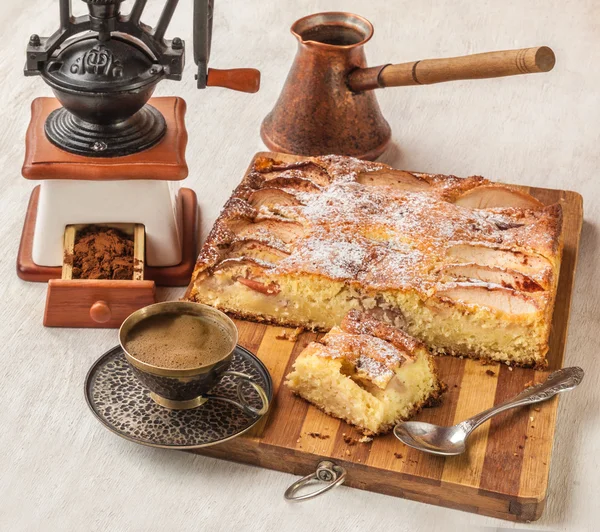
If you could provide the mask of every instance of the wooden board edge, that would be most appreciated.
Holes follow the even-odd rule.
[[[133,230],[134,238],[134,262],[133,281],[141,281],[144,279],[145,257],[145,226],[142,224],[136,223]]]
[[[73,225],[67,225],[64,232],[63,257],[63,261],[61,279],[66,280],[72,280],[73,261],[74,249],[76,234],[76,227]],[[71,260],[66,260],[68,256]]]
[[[520,500],[506,496],[492,496],[480,490],[458,484],[430,480],[422,477],[376,468],[336,459],[335,463],[346,468],[348,474],[344,486],[402,498],[510,521],[530,521],[540,518],[543,508],[543,502],[527,499]],[[256,438],[237,438],[223,444],[192,451],[192,453],[265,468],[298,476],[304,476],[314,472],[318,463],[322,458],[313,454],[294,449],[287,449],[272,445],[262,443]]]

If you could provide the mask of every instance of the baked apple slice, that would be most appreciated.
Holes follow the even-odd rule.
[[[428,190],[431,186],[427,181],[409,172],[389,169],[384,169],[371,172],[360,173],[357,178],[357,182],[367,186],[385,186],[400,190],[415,191]]]
[[[290,167],[277,171],[276,170],[280,167],[274,166],[272,170],[275,170],[274,175],[265,174],[267,184],[274,179],[302,177],[311,181],[321,187],[325,187],[329,185],[331,181],[330,176],[320,167],[312,162],[309,161],[301,166]]]
[[[278,284],[273,281],[264,280],[271,265],[255,258],[242,257],[240,258],[229,258],[222,261],[212,268],[212,272],[216,279],[222,283],[229,282],[233,283],[237,282],[256,292],[266,295],[277,295],[280,291]]]
[[[459,303],[467,306],[472,305],[489,308],[512,315],[517,315],[530,314],[539,312],[539,308],[534,299],[524,294],[508,288],[493,286],[486,286],[468,283],[453,283],[439,288],[436,293],[438,298],[455,303]]]
[[[269,243],[275,247],[283,247],[279,244],[290,244],[303,235],[305,230],[301,224],[296,222],[277,218],[265,217],[239,227],[236,231],[237,239],[254,239],[264,241]]]
[[[541,284],[544,289],[548,288],[548,281],[552,268],[548,260],[537,254],[508,250],[481,245],[467,244],[460,244],[452,246],[448,249],[447,254],[448,259],[453,263],[465,263],[516,271],[532,277]]]
[[[441,273],[441,282],[464,281],[474,280],[486,283],[490,283],[505,287],[527,292],[534,292],[543,290],[542,286],[530,277],[518,271],[491,266],[484,266],[473,263],[464,263],[462,264],[453,264],[442,266]]]
[[[274,188],[306,192],[320,192],[322,188],[311,180],[303,177],[293,176],[277,176],[279,177],[264,181],[260,188]]]
[[[290,254],[282,248],[279,248],[263,240],[255,239],[245,239],[241,240],[236,240],[230,247],[227,258],[251,258],[258,259],[269,264],[273,264],[286,257]]]
[[[301,202],[292,194],[282,189],[266,187],[256,190],[249,195],[247,202],[258,211],[261,207],[265,207],[268,209],[272,209],[281,206],[292,206],[301,205]]]
[[[497,184],[490,184],[476,187],[462,194],[453,202],[458,206],[475,209],[509,208],[530,209],[541,209],[545,205],[530,195],[515,189]]]

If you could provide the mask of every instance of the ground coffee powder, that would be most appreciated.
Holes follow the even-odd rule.
[[[92,225],[77,233],[73,253],[66,256],[65,261],[73,265],[72,274],[73,279],[100,279],[129,280],[133,279],[134,263],[134,242],[132,237],[117,229],[100,227]]]

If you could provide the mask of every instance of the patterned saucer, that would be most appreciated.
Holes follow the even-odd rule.
[[[256,424],[262,416],[250,414],[224,401],[211,399],[201,406],[191,410],[172,410],[159,406],[150,398],[149,391],[137,379],[126,360],[121,347],[117,346],[100,357],[89,370],[85,383],[85,394],[88,405],[97,418],[111,431],[128,440],[144,445],[174,449],[194,449],[209,446],[228,440],[241,434]],[[257,357],[241,346],[237,346],[229,370],[241,372],[253,377],[253,381],[263,387],[270,402],[273,394],[272,381],[267,369]],[[236,400],[238,381],[226,375],[210,393]],[[258,410],[261,406],[261,399],[250,385],[245,384],[243,389],[246,400]]]

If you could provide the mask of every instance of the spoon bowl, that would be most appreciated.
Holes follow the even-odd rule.
[[[414,421],[398,424],[394,429],[394,435],[405,444],[409,446],[420,450],[424,450],[434,454],[445,456],[452,456],[461,454],[467,449],[465,444],[468,433],[465,429],[462,424],[449,427],[443,427],[424,422]]]

